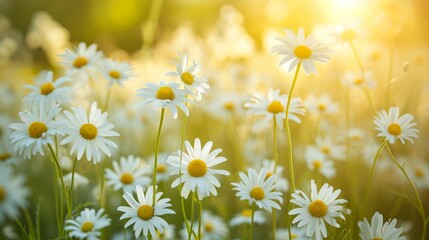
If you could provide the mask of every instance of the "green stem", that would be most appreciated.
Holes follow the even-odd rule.
[[[107,92],[104,104],[103,103],[104,111],[106,111],[107,112],[109,107],[109,103],[112,89],[113,86],[109,87]]]
[[[254,220],[254,216],[256,203],[254,203],[252,204],[252,208],[251,221],[249,231],[249,240],[252,240],[253,236]]]
[[[194,204],[195,192],[196,191],[192,192],[191,203],[191,221],[189,230],[188,235],[188,240],[190,240],[192,236],[193,231],[194,219]]]
[[[155,151],[155,156],[153,170],[153,199],[152,206],[156,205],[155,204],[156,194],[156,177],[157,169],[158,155],[160,139],[161,131],[163,123],[165,108],[162,108],[161,113],[159,125],[156,142]]]
[[[73,163],[72,172],[71,184],[69,196],[70,196],[70,202],[72,208],[73,205],[73,192],[74,182],[75,170],[77,163],[77,157],[75,157],[75,159]]]
[[[99,200],[99,204],[100,208],[104,208],[105,206],[105,181],[104,172],[104,168],[103,166],[104,162],[103,160],[100,164],[99,162],[99,169],[98,167],[99,173],[100,187]]]
[[[274,164],[275,162],[274,169],[274,173],[272,174],[277,174],[277,170],[278,158],[278,144],[277,129],[277,125],[276,118],[277,117],[273,116],[273,148]],[[272,229],[273,239],[276,239],[276,211],[273,207],[272,212]]]
[[[198,200],[199,204],[199,216],[198,231],[198,238],[196,239],[201,239],[201,234],[202,218],[203,204],[203,200]]]
[[[369,200],[370,194],[370,192],[374,175],[376,166],[377,159],[378,159],[380,154],[382,150],[386,145],[388,142],[389,141],[385,140],[377,151],[373,161],[372,167],[371,169],[369,178],[367,183],[366,192],[365,197],[366,195],[365,202],[365,210]]]
[[[152,1],[152,4],[150,10],[148,19],[145,25],[144,32],[143,43],[143,47],[146,48],[150,47],[153,43],[155,38],[155,34],[157,30],[158,24],[158,22],[160,15],[163,3],[163,0],[154,0],[156,1]]]

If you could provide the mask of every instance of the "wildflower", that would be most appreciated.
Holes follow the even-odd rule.
[[[170,167],[167,163],[167,160],[169,156],[169,154],[165,153],[160,153],[159,152],[157,161],[156,178],[157,183],[168,180],[169,176],[169,174],[171,171]],[[154,166],[154,157],[153,155],[149,162],[149,166]],[[152,172],[154,171],[150,171],[150,174],[154,173]]]
[[[379,111],[373,122],[376,124],[376,128],[379,132],[377,136],[386,138],[390,144],[394,144],[399,139],[404,145],[406,140],[407,140],[414,144],[413,138],[418,138],[417,134],[419,131],[412,127],[416,126],[416,122],[412,122],[414,117],[410,114],[406,114],[399,116],[399,107],[390,107],[388,114],[385,110]]]
[[[305,101],[305,105],[310,113],[320,116],[321,115],[332,115],[337,113],[338,111],[338,104],[332,101],[329,95],[323,95],[319,97],[313,96],[315,95],[310,95]]]
[[[291,231],[291,235],[293,240],[306,240],[310,239],[305,235],[305,229],[303,228],[298,228],[294,226],[292,226]],[[282,228],[284,229],[277,229],[276,232],[276,240],[289,240],[289,231],[290,230]]]
[[[252,210],[250,209],[244,209],[239,213],[233,216],[233,217],[230,222],[230,225],[233,227],[244,224],[251,224],[251,220]],[[258,224],[262,224],[265,223],[266,219],[263,214],[263,212],[259,210],[255,210],[254,215],[254,223]]]
[[[54,137],[56,134],[63,135],[65,134],[60,130],[60,123],[56,122],[54,119],[62,109],[57,105],[56,105],[47,110],[44,107],[34,106],[28,111],[20,112],[19,115],[23,123],[13,123],[9,125],[11,129],[16,130],[10,135],[11,142],[14,146],[14,151],[19,153],[19,155],[29,159],[33,155],[39,153],[44,157],[44,152],[43,147],[49,144],[54,144]]]
[[[127,156],[129,157],[121,157],[118,165],[118,161],[113,161],[113,169],[105,169],[105,175],[107,179],[107,184],[113,186],[113,190],[117,190],[121,189],[125,192],[132,192],[136,189],[136,185],[140,185],[145,189],[149,185],[151,181],[148,175],[151,169],[148,167],[145,168],[141,166],[141,159],[132,155]]]
[[[316,73],[316,69],[313,61],[325,62],[326,63],[331,59],[328,55],[330,50],[317,41],[312,35],[306,37],[303,27],[298,30],[297,36],[292,30],[285,30],[286,38],[275,38],[280,41],[280,44],[276,45],[272,48],[272,52],[276,53],[280,55],[284,55],[279,64],[280,65],[290,62],[288,70],[290,72],[301,62],[304,69],[305,73]]]
[[[66,67],[68,76],[77,77],[81,77],[86,78],[91,76],[95,72],[102,61],[103,54],[99,51],[97,51],[97,44],[92,44],[88,46],[84,42],[80,42],[75,49],[68,49],[63,53],[59,55],[64,61],[60,62]]]
[[[337,222],[336,218],[339,217],[344,220],[346,220],[342,212],[344,207],[339,205],[348,202],[343,199],[337,199],[341,191],[339,189],[334,191],[332,186],[329,186],[326,182],[322,187],[318,193],[317,187],[313,179],[311,181],[311,196],[310,200],[305,193],[299,190],[295,193],[293,193],[291,202],[299,206],[289,211],[289,215],[298,215],[293,219],[292,224],[298,223],[298,227],[306,226],[306,237],[315,237],[315,239],[319,240],[327,237],[327,232],[326,223],[334,227],[339,228],[340,226]]]
[[[103,75],[104,78],[109,81],[109,86],[116,84],[123,86],[124,82],[129,79],[132,75],[132,70],[131,65],[126,62],[122,62],[116,61],[109,59],[105,59],[107,60],[104,60],[103,64],[100,70]]]
[[[120,136],[117,132],[113,131],[114,126],[107,119],[108,115],[107,112],[101,113],[101,109],[97,109],[97,103],[93,102],[90,109],[89,118],[87,116],[84,109],[80,107],[78,108],[72,107],[73,113],[68,111],[63,111],[68,120],[63,122],[63,130],[68,136],[61,141],[61,144],[67,144],[71,142],[73,145],[71,149],[70,154],[77,152],[77,159],[80,160],[85,152],[88,161],[92,160],[94,164],[101,162],[103,153],[110,157],[111,156],[111,152],[110,148],[117,148],[116,144],[107,137]]]
[[[103,208],[97,211],[97,212],[93,209],[85,208],[76,219],[70,219],[66,220],[66,225],[64,229],[69,232],[69,237],[74,237],[79,239],[96,240],[100,239],[101,233],[101,229],[102,229],[110,225],[111,221],[104,213],[104,209]]]
[[[42,71],[38,76],[35,81],[37,85],[25,85],[25,87],[32,90],[23,100],[28,106],[33,106],[31,108],[44,107],[44,109],[48,109],[54,105],[59,104],[68,104],[70,101],[70,96],[72,89],[64,85],[72,80],[68,77],[63,77],[56,79],[58,80],[53,81],[53,75],[52,71]]]
[[[179,174],[181,168],[182,175],[173,181],[171,187],[175,189],[179,184],[184,183],[181,193],[182,197],[187,198],[190,192],[197,192],[197,195],[200,200],[212,194],[216,196],[217,194],[216,187],[220,187],[220,182],[213,175],[229,175],[229,171],[212,169],[213,166],[226,161],[226,158],[217,156],[222,150],[220,149],[211,150],[214,142],[208,141],[202,148],[200,140],[197,137],[194,142],[194,147],[192,147],[189,141],[185,141],[185,145],[188,153],[177,151],[176,154],[168,157],[167,161],[173,168],[172,174]],[[180,164],[180,156],[182,153],[182,164]]]
[[[316,146],[320,151],[322,153],[329,159],[340,160],[344,160],[345,158],[345,146],[341,145],[337,140],[328,135],[323,137],[321,136],[317,136],[316,139]]]
[[[173,214],[176,212],[167,208],[171,207],[170,200],[169,198],[161,199],[163,192],[156,192],[155,202],[153,202],[153,186],[149,186],[145,195],[141,186],[137,184],[136,189],[137,197],[138,201],[134,198],[130,192],[124,192],[123,198],[126,200],[130,207],[126,206],[122,206],[118,207],[118,211],[124,212],[120,219],[121,220],[128,218],[129,219],[123,228],[128,228],[131,224],[135,233],[135,237],[138,238],[142,233],[146,238],[150,232],[151,236],[156,236],[156,229],[162,233],[165,229],[169,227],[168,223],[163,219],[160,216],[167,214]]]
[[[312,171],[314,171],[318,172],[328,179],[330,179],[335,176],[336,170],[335,170],[333,161],[326,159],[325,155],[316,148],[312,146],[307,146],[305,152],[305,157],[307,164],[308,168]]]
[[[205,83],[206,79],[204,78],[196,77],[200,69],[201,65],[193,61],[193,64],[188,68],[188,55],[185,53],[179,55],[179,60],[176,64],[176,71],[167,73],[168,76],[176,76],[180,78],[183,83],[185,88],[189,90],[192,94],[196,102],[201,100],[201,95],[209,88],[209,84]]]
[[[222,218],[209,212],[210,211],[204,211],[202,212],[201,221],[201,240],[220,240],[227,239],[229,233],[227,225],[224,222]],[[185,228],[180,231],[180,233],[183,240],[188,239],[188,232],[186,228]],[[198,223],[195,223],[193,227],[193,228],[196,232],[198,228]]]
[[[75,188],[79,185],[86,186],[89,182],[88,178],[76,172],[71,172],[63,176],[63,180],[65,184],[68,188],[70,188],[72,183],[72,176],[73,178],[73,187]]]
[[[240,197],[240,200],[248,200],[250,205],[255,204],[260,208],[265,209],[270,212],[272,208],[281,209],[280,205],[278,203],[282,203],[283,201],[281,192],[274,191],[275,186],[275,182],[277,179],[276,175],[272,175],[267,178],[267,169],[262,168],[258,174],[254,169],[250,168],[249,167],[247,175],[242,172],[239,173],[241,181],[240,183],[232,183],[233,186],[236,186],[232,189],[237,191],[236,196]]]
[[[366,71],[364,75],[360,74],[355,74],[351,72],[347,72],[342,76],[341,80],[344,85],[350,88],[357,88],[361,89],[365,87],[372,88],[376,87],[376,82],[374,79],[374,75],[372,71]]]
[[[146,99],[144,102],[147,103],[153,103],[154,109],[165,108],[169,107],[173,114],[173,118],[176,119],[178,115],[177,111],[177,107],[181,109],[188,117],[189,111],[185,103],[189,101],[186,97],[189,91],[183,89],[179,89],[180,84],[173,82],[168,83],[168,84],[162,81],[158,84],[148,83],[146,88],[142,88],[137,91],[138,95]]]
[[[424,188],[429,189],[429,164],[423,161],[410,161],[406,166],[407,171],[414,184],[419,188]]]
[[[402,234],[403,229],[395,227],[397,221],[396,219],[390,220],[384,223],[383,222],[383,215],[377,212],[373,216],[370,225],[366,218],[364,218],[364,221],[359,221],[358,224],[360,232],[359,235],[361,240],[371,240],[375,239],[390,240],[403,240],[407,239],[403,236],[399,236]]]
[[[252,98],[250,102],[246,103],[244,106],[249,109],[249,112],[256,115],[261,115],[265,116],[265,121],[270,122],[274,117],[277,124],[281,130],[283,127],[283,122],[286,116],[285,112],[288,95],[284,94],[280,95],[280,91],[278,88],[277,90],[269,89],[267,97],[259,93],[255,93]],[[303,103],[301,99],[297,98],[292,98],[289,110],[289,119],[298,123],[301,122],[297,114],[304,115],[305,111],[303,108]]]
[[[272,175],[276,175],[277,179],[275,183],[275,189],[276,191],[287,192],[289,188],[289,183],[287,179],[283,176],[283,173],[284,167],[279,165],[276,166],[274,160],[263,159],[262,164],[262,168],[268,169],[267,170],[267,177],[271,176]]]

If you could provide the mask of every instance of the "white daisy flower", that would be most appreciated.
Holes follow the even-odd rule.
[[[361,73],[357,74],[350,72],[346,72],[341,78],[342,83],[346,86],[353,89],[354,88],[361,89],[365,87],[372,88],[376,87],[376,82],[374,78],[374,73],[371,71],[366,71],[363,76]]]
[[[182,177],[180,176],[174,180],[171,186],[173,188],[177,187],[179,184],[184,183],[182,188],[181,195],[182,197],[187,198],[190,192],[197,192],[198,199],[203,199],[211,194],[215,196],[217,195],[216,187],[220,187],[220,183],[214,175],[229,175],[229,172],[225,170],[216,170],[211,167],[226,161],[226,158],[217,156],[222,150],[220,149],[211,150],[214,142],[208,141],[202,148],[200,140],[197,137],[194,142],[194,147],[192,147],[189,141],[185,141],[185,145],[188,153],[182,152],[182,164],[180,164],[180,157],[181,153],[179,149],[177,153],[168,157],[167,163],[171,165],[173,169],[171,175],[179,174],[181,168]]]
[[[308,96],[306,100],[305,101],[305,105],[308,110],[311,114],[320,115],[333,115],[337,113],[339,109],[338,104],[332,101],[330,97],[330,96],[325,94],[319,97],[312,95]]]
[[[407,173],[408,171],[410,177],[413,181],[417,188],[424,188],[429,189],[429,164],[423,161],[409,161],[407,165],[406,164]]]
[[[201,96],[208,88],[209,90],[209,86],[206,82],[205,78],[196,77],[200,69],[201,65],[196,63],[193,59],[192,65],[188,68],[188,57],[187,52],[183,54],[179,54],[179,60],[176,65],[176,71],[167,73],[168,76],[176,76],[180,78],[184,85],[184,87],[190,91],[197,102],[201,100]]]
[[[353,40],[362,36],[363,34],[362,28],[360,20],[352,20],[354,21],[349,21],[342,25],[336,26],[331,30],[333,30],[331,34],[336,40],[344,43],[348,43],[353,41]]]
[[[162,233],[158,230],[156,230],[156,235],[154,236],[150,236],[152,237],[151,239],[154,240],[173,240],[177,239],[177,238],[175,231],[175,225],[169,224],[168,223],[168,227],[164,228]],[[150,239],[148,238],[148,237],[143,237],[144,240]]]
[[[172,171],[170,167],[167,163],[167,158],[168,160],[169,154],[167,153],[159,153],[158,155],[157,164],[156,175],[156,179],[157,183],[159,183],[165,181],[169,179],[170,172]],[[151,166],[151,169],[149,174],[151,175],[153,174],[154,158],[156,157],[152,156],[149,161],[149,166]]]
[[[299,228],[292,226],[291,231],[292,240],[309,240],[308,236],[307,238],[306,236],[306,232],[304,228]],[[289,235],[289,230],[284,228],[282,228],[276,230],[276,240],[290,240]]]
[[[14,130],[11,134],[10,138],[13,145],[14,143],[14,151],[19,153],[20,156],[28,159],[33,155],[39,153],[44,157],[44,147],[48,144],[54,145],[54,137],[56,134],[63,135],[65,134],[60,129],[61,124],[53,120],[62,109],[56,105],[51,107],[47,112],[43,106],[39,107],[34,106],[28,111],[19,112],[19,115],[23,123],[14,123],[10,124],[10,128]]]
[[[213,91],[211,95],[210,101],[205,101],[206,106],[202,107],[210,116],[214,118],[219,119],[230,122],[231,118],[243,116],[245,111],[244,106],[244,102],[248,99],[244,95],[236,92],[232,93],[233,92],[217,91],[213,97]]]
[[[42,71],[38,76],[35,81],[37,85],[25,85],[25,87],[32,90],[25,98],[24,96],[23,102],[29,106],[36,107],[42,106],[47,109],[56,104],[68,104],[71,100],[70,96],[72,91],[71,87],[64,85],[71,81],[71,78],[67,77],[63,77],[56,79],[58,80],[53,81],[53,71]]]
[[[236,196],[240,197],[240,200],[248,200],[250,205],[256,204],[260,208],[266,209],[267,211],[271,212],[272,208],[281,209],[279,203],[283,203],[282,194],[283,193],[275,191],[275,183],[277,179],[276,175],[272,175],[267,178],[267,169],[262,168],[258,174],[254,169],[250,168],[249,167],[247,175],[242,172],[239,173],[241,179],[240,183],[232,183],[233,186],[236,186],[232,189],[237,191]]]
[[[251,220],[252,210],[250,209],[244,209],[239,213],[233,216],[233,218],[231,219],[229,224],[233,227],[235,227],[239,225],[246,224],[250,225],[251,224]],[[254,223],[257,224],[262,224],[266,222],[266,218],[264,216],[262,211],[260,210],[255,210],[254,213]]]
[[[104,209],[103,208],[97,211],[97,212],[93,209],[85,208],[76,219],[70,219],[66,220],[66,225],[64,229],[69,232],[69,237],[74,237],[80,239],[92,240],[96,240],[100,239],[101,235],[101,229],[102,229],[110,225],[111,221],[104,213]]]
[[[146,238],[150,232],[151,236],[156,236],[156,229],[162,233],[169,226],[167,222],[159,216],[167,214],[175,214],[174,210],[168,209],[171,206],[169,197],[161,199],[163,192],[156,192],[155,202],[153,202],[153,186],[149,186],[145,195],[141,186],[137,185],[136,188],[137,197],[138,201],[134,198],[130,192],[126,192],[122,197],[126,200],[130,207],[126,206],[121,206],[116,209],[124,214],[120,217],[120,221],[129,217],[129,219],[123,228],[128,228],[131,224],[135,233],[135,237],[138,238],[142,233]]]
[[[319,150],[325,155],[327,159],[341,160],[345,160],[346,157],[345,152],[345,146],[341,144],[332,137],[328,135],[323,137],[321,136],[317,136],[316,139],[316,145]]]
[[[173,115],[173,118],[176,119],[178,115],[177,111],[177,107],[181,109],[188,117],[189,111],[185,103],[189,101],[186,96],[189,94],[189,91],[184,89],[179,89],[180,85],[181,84],[173,82],[167,83],[161,80],[160,84],[147,83],[147,87],[139,89],[137,95],[145,98],[145,103],[153,103],[154,109],[163,108],[169,107]]]
[[[227,239],[229,234],[229,231],[227,226],[224,222],[222,218],[209,212],[210,211],[203,211],[202,213],[201,224],[201,240],[220,240]],[[185,240],[188,239],[188,232],[185,226],[180,232],[181,237]],[[193,229],[196,233],[198,230],[198,223],[194,223]]]
[[[366,218],[364,218],[364,221],[359,221],[358,224],[360,232],[359,235],[361,240],[371,240],[375,239],[390,240],[403,240],[407,239],[403,236],[401,236],[403,229],[401,228],[396,228],[397,219],[390,220],[384,223],[382,214],[376,212],[373,216],[370,225]]]
[[[283,176],[283,173],[284,167],[279,165],[276,166],[275,161],[273,160],[264,159],[262,162],[262,168],[268,169],[267,170],[267,177],[271,177],[270,176],[275,174],[277,178],[277,179],[275,183],[275,189],[276,191],[287,192],[289,189],[289,183],[287,179]]]
[[[281,130],[283,127],[283,122],[285,118],[286,114],[285,112],[288,95],[284,94],[280,95],[280,89],[272,90],[274,89],[269,89],[267,97],[259,93],[255,93],[252,99],[244,105],[248,109],[249,113],[256,115],[261,115],[265,116],[264,120],[270,123],[274,117],[278,126]],[[289,109],[289,119],[298,123],[302,122],[297,115],[304,115],[305,111],[303,108],[303,101],[299,98],[292,98]]]
[[[307,167],[312,171],[314,171],[318,172],[328,179],[330,179],[335,176],[336,172],[333,161],[328,160],[323,153],[313,146],[307,146],[305,152],[305,159],[307,163]]]
[[[68,187],[66,188],[71,188],[72,180],[72,176],[73,178],[73,187],[76,188],[80,185],[80,186],[84,186],[88,184],[89,182],[88,178],[76,172],[74,172],[74,174],[71,172],[63,176],[63,178],[64,184]]]
[[[68,111],[63,111],[68,120],[63,122],[63,130],[68,136],[61,141],[61,144],[65,144],[72,143],[73,145],[70,151],[70,155],[77,151],[77,157],[79,161],[85,153],[88,161],[93,160],[94,164],[101,162],[103,153],[110,157],[111,155],[111,148],[117,148],[117,145],[111,140],[107,138],[120,135],[117,132],[113,131],[114,126],[107,119],[108,115],[107,112],[101,113],[101,109],[97,109],[97,103],[93,102],[90,109],[89,118],[87,116],[84,109],[80,107],[78,108],[72,107],[73,113]]]
[[[68,49],[63,53],[58,56],[63,59],[62,64],[66,67],[67,75],[73,77],[81,77],[86,78],[90,76],[96,71],[97,71],[98,67],[102,61],[103,53],[97,50],[97,44],[92,44],[88,46],[84,42],[80,42],[75,49]]]
[[[120,158],[119,165],[117,160],[113,162],[113,169],[105,169],[105,175],[107,179],[107,184],[113,187],[114,190],[122,189],[122,191],[127,192],[133,192],[136,188],[137,184],[138,185],[142,186],[145,190],[151,182],[151,180],[148,175],[149,175],[151,170],[149,166],[142,166],[142,161],[140,158],[129,155],[127,158],[123,157]]]
[[[289,63],[288,71],[291,71],[301,62],[304,69],[305,73],[316,73],[316,69],[313,61],[325,62],[325,63],[329,62],[330,58],[327,54],[331,51],[315,39],[312,35],[306,37],[303,27],[298,30],[297,36],[292,30],[285,30],[286,38],[275,38],[280,41],[280,44],[276,45],[272,48],[272,52],[276,53],[280,55],[284,55],[279,64],[280,65],[287,63]]]
[[[306,226],[306,237],[313,237],[317,240],[320,240],[327,237],[327,232],[326,223],[334,227],[339,228],[340,226],[337,222],[336,218],[339,217],[344,220],[345,220],[343,213],[344,207],[338,204],[345,204],[347,201],[343,199],[337,199],[341,191],[339,189],[334,191],[332,186],[329,186],[326,182],[322,187],[318,193],[317,187],[313,179],[311,182],[311,198],[308,198],[306,194],[300,190],[292,194],[292,198],[291,202],[299,206],[289,211],[289,215],[298,215],[293,219],[292,224],[298,223],[297,227],[301,227]]]
[[[130,64],[126,62],[122,62],[116,61],[109,59],[103,60],[103,64],[100,70],[104,78],[109,81],[109,86],[116,84],[123,86],[124,82],[130,78],[133,74],[132,72],[132,68]]]
[[[407,140],[414,144],[413,138],[418,138],[417,134],[419,131],[412,127],[416,126],[416,122],[412,122],[414,117],[410,114],[399,115],[399,107],[390,107],[388,114],[384,109],[378,113],[374,120],[375,125],[376,123],[376,128],[379,132],[378,137],[384,137],[388,140],[390,144],[394,144],[399,139],[404,145],[406,140]]]
[[[13,168],[9,165],[4,164],[0,164],[0,224],[3,224],[7,218],[13,219],[18,218],[21,208],[26,208],[28,204],[27,199],[30,193],[30,192],[24,185],[25,178],[21,175],[13,175]]]

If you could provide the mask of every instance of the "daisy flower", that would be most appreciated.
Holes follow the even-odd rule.
[[[324,46],[311,35],[306,37],[303,27],[298,30],[297,36],[292,30],[285,30],[286,38],[275,38],[280,41],[280,44],[276,45],[272,48],[272,52],[276,53],[280,55],[284,55],[279,64],[280,65],[287,63],[289,63],[288,71],[291,71],[301,62],[304,69],[305,73],[316,73],[316,69],[313,61],[325,62],[326,63],[331,59],[327,54],[331,51],[326,47]]]
[[[276,175],[277,179],[275,183],[275,189],[276,191],[287,192],[289,188],[289,183],[287,179],[283,176],[283,173],[284,167],[279,165],[276,166],[275,161],[266,159],[262,161],[262,168],[268,169],[267,170],[267,177],[268,177],[272,175]]]
[[[114,190],[118,190],[121,189],[125,192],[133,192],[138,184],[145,189],[150,184],[151,180],[148,175],[150,172],[150,168],[141,166],[141,159],[130,154],[127,158],[123,157],[120,158],[119,165],[117,160],[113,162],[113,169],[105,169],[105,175],[107,180],[107,184],[113,187]]]
[[[363,35],[362,27],[361,25],[361,21],[359,20],[353,20],[355,21],[350,21],[345,23],[344,25],[336,26],[334,28],[331,34],[336,40],[344,43],[348,43],[353,41],[355,39]]]
[[[70,96],[72,89],[64,85],[72,80],[68,77],[63,77],[56,79],[58,80],[53,81],[53,71],[42,71],[38,76],[35,81],[37,85],[25,85],[25,87],[32,90],[25,98],[24,96],[23,102],[29,106],[38,107],[42,106],[47,109],[56,104],[68,104],[70,101]]]
[[[201,95],[209,88],[209,84],[205,83],[206,79],[197,77],[197,75],[200,69],[201,65],[196,63],[193,59],[192,65],[188,67],[188,56],[185,52],[184,54],[179,54],[179,60],[176,64],[176,71],[167,73],[168,76],[176,76],[180,78],[183,83],[185,88],[189,90],[192,94],[196,102],[201,100]]]
[[[129,219],[123,228],[128,228],[131,224],[135,233],[135,237],[138,238],[142,233],[146,238],[150,232],[151,236],[156,236],[156,230],[162,233],[169,226],[167,222],[159,216],[167,214],[176,214],[173,210],[167,208],[171,207],[169,198],[161,199],[163,192],[156,192],[155,202],[153,202],[153,186],[150,186],[147,190],[146,195],[143,191],[143,189],[140,185],[136,185],[137,201],[130,192],[126,192],[122,197],[126,200],[130,207],[126,206],[121,206],[116,209],[124,214],[120,217],[120,221],[129,217]]]
[[[167,161],[169,154],[167,153],[160,153],[159,152],[157,161],[156,178],[157,183],[162,182],[168,180],[169,176],[169,174],[171,171],[170,167],[167,163]],[[148,174],[152,174],[153,173],[153,169],[155,157],[153,155],[150,159],[149,164],[152,168],[152,171]]]
[[[284,94],[280,95],[280,91],[278,88],[277,90],[269,89],[267,97],[259,93],[255,93],[252,99],[244,105],[248,109],[249,113],[256,115],[261,115],[265,116],[264,120],[270,123],[274,117],[277,124],[281,130],[283,127],[283,122],[285,118],[285,112],[288,95]],[[304,115],[305,111],[303,108],[303,101],[299,98],[292,98],[289,110],[289,119],[298,123],[301,122],[297,114]]]
[[[260,208],[265,209],[270,212],[272,208],[281,209],[279,203],[283,203],[282,194],[283,193],[275,191],[275,183],[277,179],[276,175],[272,175],[267,178],[267,169],[262,168],[259,173],[253,169],[249,167],[247,175],[242,172],[239,173],[240,179],[241,179],[240,183],[232,183],[233,186],[236,186],[232,189],[237,191],[236,196],[240,197],[240,200],[248,200],[250,205],[256,204]]]
[[[341,191],[339,189],[334,191],[332,186],[329,186],[326,182],[322,187],[318,193],[317,187],[313,179],[311,182],[311,199],[303,192],[299,190],[295,193],[293,193],[291,202],[299,206],[289,211],[289,215],[298,215],[293,219],[292,224],[298,223],[297,227],[301,227],[306,226],[306,237],[315,237],[316,240],[319,240],[327,237],[327,232],[326,223],[334,227],[339,228],[340,226],[337,222],[336,218],[339,217],[344,220],[346,219],[343,214],[344,206],[338,205],[348,202],[343,199],[337,199]]]
[[[23,123],[12,123],[9,127],[14,130],[11,134],[10,138],[13,145],[14,143],[14,151],[19,153],[19,155],[25,158],[29,158],[39,152],[44,157],[44,147],[49,144],[54,144],[54,137],[56,134],[63,135],[65,134],[60,129],[61,124],[55,121],[54,119],[62,109],[57,105],[53,105],[47,112],[44,107],[33,106],[29,111],[20,112],[19,115]]]
[[[116,84],[123,86],[124,82],[129,79],[132,75],[132,69],[131,65],[126,62],[122,62],[116,61],[109,59],[103,60],[103,64],[100,70],[104,78],[109,81],[109,86]]]
[[[227,239],[229,232],[227,225],[224,222],[222,218],[209,212],[210,211],[204,211],[202,212],[201,221],[201,240],[220,240]],[[184,240],[188,239],[188,232],[186,228],[185,228],[180,231],[181,236]],[[198,228],[198,223],[195,223],[193,227],[193,228],[196,232]]]
[[[291,231],[291,235],[293,240],[306,240],[310,239],[305,235],[306,233],[304,232],[306,232],[304,228],[299,228],[292,226]],[[276,240],[289,240],[289,230],[287,229],[277,229],[276,232]]]
[[[342,145],[336,141],[332,137],[328,135],[328,136],[321,137],[323,136],[317,136],[316,139],[316,147],[329,159],[340,160],[344,160],[345,158],[345,146]]]
[[[13,175],[13,168],[9,165],[4,164],[0,164],[0,224],[4,223],[7,217],[12,219],[18,217],[21,208],[26,208],[28,204],[27,199],[30,193],[30,192],[24,185],[25,178],[21,175]]]
[[[71,188],[72,176],[73,178],[73,187],[76,188],[80,185],[84,186],[88,184],[89,182],[88,178],[76,172],[71,172],[63,176],[63,180],[65,184],[68,188]]]
[[[222,91],[220,92],[216,92],[216,96],[210,95],[212,96],[211,101],[205,101],[206,105],[203,109],[207,111],[210,116],[214,118],[219,119],[226,121],[230,121],[233,117],[240,117],[244,115],[244,103],[247,97],[243,96],[243,94]]]
[[[308,168],[312,171],[314,171],[318,172],[328,179],[330,179],[335,176],[336,172],[333,161],[327,160],[324,154],[321,152],[316,148],[312,146],[307,146],[305,152],[305,159],[307,163]]]
[[[309,112],[316,115],[332,115],[337,113],[338,111],[338,104],[332,101],[329,95],[323,95],[319,97],[318,97],[314,95],[309,95],[305,101],[305,105]]]
[[[364,221],[359,221],[358,224],[360,232],[359,235],[361,240],[371,240],[375,239],[390,240],[403,240],[407,239],[403,236],[401,236],[403,229],[401,228],[396,228],[397,219],[390,220],[384,223],[383,222],[383,215],[377,212],[373,216],[370,225],[366,218],[364,218]]]
[[[413,181],[417,188],[424,188],[429,189],[429,164],[423,161],[411,161],[406,165],[407,173],[408,171],[410,177]]]
[[[185,103],[189,101],[186,96],[190,92],[184,89],[180,89],[180,84],[174,82],[166,83],[162,80],[159,84],[147,83],[147,87],[139,89],[137,95],[142,97],[145,99],[144,103],[153,103],[154,109],[163,108],[169,107],[173,114],[173,118],[176,119],[178,115],[177,108],[180,108],[188,117],[189,111]]]
[[[76,219],[70,219],[66,220],[66,225],[64,229],[69,232],[69,237],[74,237],[80,239],[92,240],[96,240],[100,239],[101,235],[101,229],[102,229],[110,225],[111,221],[104,213],[104,209],[103,208],[97,211],[97,212],[93,209],[85,208]]]
[[[192,147],[189,141],[185,141],[185,145],[188,153],[182,152],[182,164],[180,164],[180,157],[181,153],[179,149],[177,153],[168,157],[167,163],[171,165],[173,169],[171,175],[182,173],[183,174],[174,180],[171,186],[173,188],[177,187],[179,184],[184,183],[181,193],[182,197],[187,198],[190,192],[197,192],[198,199],[203,199],[211,194],[215,196],[217,195],[216,187],[220,187],[220,183],[214,175],[229,175],[229,172],[225,170],[216,170],[211,167],[226,161],[226,158],[217,156],[222,150],[218,149],[211,151],[213,145],[212,141],[207,142],[202,148],[200,139],[196,138],[194,141],[194,147]]]
[[[354,88],[361,89],[365,87],[372,88],[376,87],[376,82],[374,78],[374,73],[371,71],[366,71],[363,76],[360,72],[360,74],[355,74],[351,72],[346,72],[341,78],[341,82],[346,86],[350,88]]]
[[[83,77],[85,78],[90,76],[94,72],[98,69],[98,67],[102,61],[103,53],[97,50],[97,44],[92,44],[88,46],[84,42],[80,42],[75,49],[68,49],[63,53],[58,56],[64,60],[61,62],[67,69],[67,75],[74,77]]]
[[[394,144],[399,139],[404,145],[406,140],[407,140],[414,144],[413,138],[418,138],[417,134],[419,131],[412,127],[416,126],[416,122],[412,122],[414,117],[410,114],[405,114],[399,117],[399,107],[390,107],[388,114],[385,110],[379,111],[373,122],[376,124],[376,128],[379,132],[378,137],[383,137],[388,140],[390,144]]]
[[[101,162],[103,153],[110,157],[111,156],[111,152],[110,148],[117,148],[116,144],[107,137],[120,136],[117,132],[113,131],[114,126],[107,119],[108,115],[107,112],[101,113],[101,109],[97,109],[97,103],[93,102],[90,109],[89,118],[87,116],[84,109],[80,107],[78,108],[72,107],[73,113],[68,111],[63,111],[68,120],[63,122],[63,130],[68,136],[61,141],[61,144],[65,144],[72,143],[73,145],[70,151],[70,155],[77,151],[77,157],[79,161],[82,157],[85,152],[88,161],[93,160],[94,164]]]
[[[249,225],[251,224],[251,220],[252,210],[250,209],[244,209],[239,213],[233,216],[233,218],[231,219],[229,224],[233,227],[244,224],[248,224]],[[254,215],[254,223],[258,224],[262,224],[266,222],[266,218],[264,216],[262,211],[260,210],[255,210]]]

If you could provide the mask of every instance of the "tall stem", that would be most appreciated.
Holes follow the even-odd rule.
[[[390,36],[389,39],[389,60],[388,67],[387,80],[386,87],[387,85],[386,94],[386,106],[389,106],[390,102],[390,93],[391,83],[393,71],[393,43],[392,36]]]
[[[198,200],[199,204],[199,216],[198,231],[198,239],[201,239],[201,234],[202,218],[203,204],[203,200]]]
[[[366,192],[365,197],[366,195],[365,202],[365,207],[366,209],[369,200],[370,192],[374,175],[376,166],[377,159],[378,159],[380,154],[382,150],[386,145],[388,142],[389,141],[385,140],[377,151],[373,161],[372,167],[371,169],[369,178],[367,183]]]
[[[249,231],[249,240],[252,240],[253,236],[254,221],[254,217],[255,211],[256,203],[254,203],[252,204],[252,208],[251,221]]]
[[[165,110],[163,107],[161,110],[161,114],[160,119],[156,142],[155,151],[154,163],[153,170],[153,200],[152,204],[153,206],[155,205],[156,193],[156,177],[157,169],[158,155],[160,139],[161,132],[164,116]]]
[[[274,170],[273,174],[277,174],[277,170],[278,158],[278,146],[277,127],[276,116],[273,116],[273,156],[275,165],[274,166]],[[276,239],[276,211],[273,207],[272,212],[272,229],[273,239]]]

